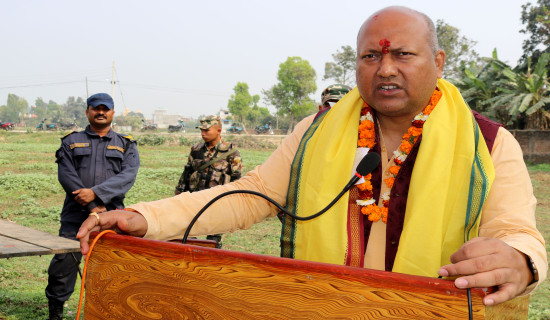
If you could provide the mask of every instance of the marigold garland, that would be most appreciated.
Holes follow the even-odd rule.
[[[373,198],[372,185],[371,183],[372,175],[368,173],[363,183],[357,185],[359,192],[357,203],[361,207],[361,212],[368,217],[369,221],[378,222],[381,218],[384,223],[387,223],[390,194],[395,180],[403,163],[406,159],[422,132],[424,124],[442,96],[442,93],[436,89],[433,94],[428,105],[424,109],[423,111],[414,117],[411,126],[403,136],[402,141],[398,149],[394,151],[393,158],[396,165],[389,168],[392,177],[388,178],[384,180],[390,191],[381,195],[383,207],[379,207]],[[371,107],[365,103],[361,111],[357,147],[365,147],[372,149],[376,143],[374,121],[373,113]]]

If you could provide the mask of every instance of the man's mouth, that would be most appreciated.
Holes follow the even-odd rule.
[[[382,85],[384,86],[380,86],[379,89],[385,91],[389,91],[398,89],[398,86],[394,85]]]

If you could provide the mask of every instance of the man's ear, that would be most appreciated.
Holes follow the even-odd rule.
[[[444,50],[438,50],[435,55],[434,60],[435,58],[435,62],[436,68],[437,78],[442,78],[443,74],[444,65],[445,65],[446,54]]]

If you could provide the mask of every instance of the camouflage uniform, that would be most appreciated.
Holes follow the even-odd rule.
[[[236,180],[241,177],[242,163],[239,151],[234,148],[231,143],[220,140],[215,147],[208,148],[205,142],[195,144],[191,149],[186,166],[175,189],[176,194],[188,191],[193,192],[198,191],[225,184]],[[218,116],[208,116],[201,119],[201,125],[197,128],[204,129],[208,129],[213,125],[222,123]],[[206,239],[215,240],[219,249],[221,246],[221,233],[214,235],[208,235]],[[219,159],[205,167],[203,166],[214,159]]]
[[[322,103],[324,106],[327,102],[332,101],[336,102],[338,101],[345,96],[348,92],[352,90],[352,88],[346,85],[342,84],[336,84],[328,86],[325,90],[324,89],[321,95]]]
[[[241,157],[239,151],[236,151],[225,158],[223,156],[234,149],[231,143],[221,140],[215,147],[208,149],[204,142],[198,143],[192,147],[189,155],[187,164],[176,188],[176,192],[194,192],[225,184],[240,178],[242,166]],[[211,160],[219,157],[223,158],[198,171],[199,168]]]
[[[333,102],[333,104],[337,102],[347,94],[352,88],[346,85],[342,84],[333,84],[324,89],[321,95],[321,105],[319,105],[319,111],[325,111],[331,108],[331,104],[328,102]]]

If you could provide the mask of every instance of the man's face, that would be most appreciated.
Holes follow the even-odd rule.
[[[217,125],[212,125],[210,128],[206,129],[200,129],[202,138],[206,144],[209,144],[213,142],[217,142],[217,141],[221,136],[221,126]]]
[[[103,128],[111,125],[114,115],[114,109],[110,109],[103,105],[96,106],[98,107],[89,106],[86,111],[86,115],[88,119],[90,124],[94,127],[99,127]]]
[[[419,16],[393,9],[388,9],[375,16],[365,23],[358,37],[357,50],[357,84],[360,95],[369,105],[382,114],[388,116],[414,116],[426,106],[437,84],[437,78],[441,78],[445,56],[444,51],[438,51],[434,57],[429,41],[427,23]]]

